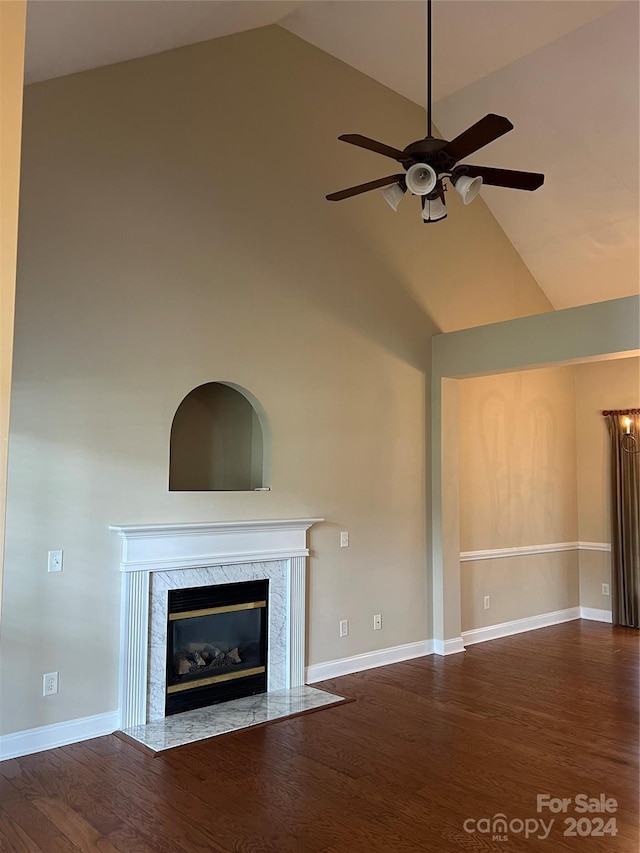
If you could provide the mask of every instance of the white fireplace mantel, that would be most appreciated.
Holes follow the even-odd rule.
[[[294,519],[109,527],[122,539],[122,558],[120,564],[122,576],[120,707],[121,729],[139,725],[158,717],[160,705],[159,693],[163,689],[165,658],[158,646],[158,634],[163,624],[162,609],[166,608],[167,588],[228,582],[230,573],[238,580],[262,576],[271,578],[271,608],[275,627],[279,618],[278,637],[270,637],[270,670],[268,690],[302,685],[304,681],[305,643],[307,530],[323,518]],[[150,610],[155,607],[155,615],[152,620]]]
[[[325,520],[321,518],[272,520],[130,526],[113,526],[109,528],[122,538],[122,560],[120,566],[122,572],[148,571],[163,571],[210,565],[225,565],[256,561],[278,560],[298,556],[307,556],[306,531],[314,524]]]

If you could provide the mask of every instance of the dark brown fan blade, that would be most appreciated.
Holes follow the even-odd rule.
[[[453,174],[454,180],[457,173],[465,174],[471,177],[481,177],[484,184],[527,191],[534,191],[543,185],[545,177],[543,174],[470,165],[464,165],[455,170]]]
[[[398,149],[391,147],[362,135],[358,134],[346,134],[339,136],[340,140],[391,158],[400,161],[404,158],[403,152]]]
[[[451,141],[442,149],[442,153],[451,156],[454,161],[458,161],[478,150],[513,129],[513,125],[507,118],[493,114],[488,114]]]
[[[345,189],[326,196],[326,200],[336,201],[341,200],[375,189],[384,187],[397,182],[404,190],[404,174],[398,174],[375,180],[370,182]]]

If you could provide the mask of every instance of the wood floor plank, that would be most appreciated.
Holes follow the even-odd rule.
[[[78,849],[67,837],[63,835],[51,821],[34,806],[33,801],[23,797],[19,797],[0,803],[0,811],[6,812],[9,816],[32,840],[37,841],[47,853],[78,853]]]
[[[139,850],[151,850],[155,853],[171,853],[175,850],[180,851],[183,843],[188,842],[188,850],[208,852],[218,849],[213,838],[207,832],[202,819],[209,816],[211,808],[186,793],[161,774],[145,773],[149,778],[144,799],[140,800],[140,775],[138,766],[122,761],[116,766],[107,762],[95,763],[91,761],[91,753],[85,744],[76,744],[67,748],[66,754],[76,761],[76,773],[82,778],[87,789],[98,788],[110,802],[112,811],[120,813],[120,825],[107,835],[113,844],[127,853]],[[147,759],[144,767],[147,772],[155,767],[153,759]],[[132,749],[125,756],[130,759]]]
[[[34,806],[70,840],[83,853],[94,853],[98,851],[102,853],[121,853],[108,840],[101,836],[99,832],[87,821],[64,802],[56,798],[42,797],[33,800]]]
[[[194,744],[152,758],[112,735],[0,764],[0,839],[9,853],[273,853],[459,853],[478,851],[521,853],[638,853],[638,728],[638,631],[578,621],[470,647],[465,653],[445,658],[431,656],[327,681],[322,687],[357,701],[312,714]],[[516,820],[538,820],[537,794],[574,799],[578,793],[617,798],[616,836],[565,837],[564,814],[556,815],[549,838],[525,837]],[[517,822],[505,842],[469,828],[500,813]]]
[[[11,759],[0,763],[0,774],[16,789],[23,795],[30,798],[47,795],[47,790],[40,786],[29,767],[23,767],[21,763],[24,759]],[[33,758],[31,755],[26,758]]]
[[[3,853],[47,853],[46,848],[42,848],[31,838],[24,832],[18,824],[14,822],[12,818],[2,810],[0,810],[0,850]]]
[[[0,775],[0,804],[7,801],[18,799],[21,797],[20,793],[16,787],[7,779],[4,776]]]

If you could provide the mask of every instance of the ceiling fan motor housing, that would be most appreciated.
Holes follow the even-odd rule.
[[[417,163],[426,163],[430,165],[437,171],[450,171],[455,163],[455,159],[447,155],[443,150],[447,145],[447,141],[433,137],[427,137],[409,144],[402,152],[403,158],[402,163],[406,169]]]
[[[434,191],[442,176],[450,171],[449,159],[443,151],[448,142],[444,140],[432,137],[427,137],[409,144],[402,152],[403,156],[402,164],[407,171],[406,180],[407,188],[415,195],[427,196]]]

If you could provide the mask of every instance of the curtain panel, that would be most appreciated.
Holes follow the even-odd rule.
[[[609,435],[610,447],[611,495],[611,516],[612,610],[613,624],[640,628],[639,582],[640,578],[640,451],[640,433],[640,417],[636,411],[630,412],[605,412]]]

